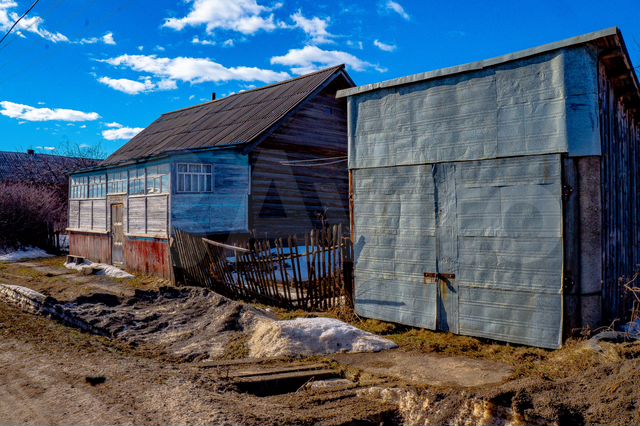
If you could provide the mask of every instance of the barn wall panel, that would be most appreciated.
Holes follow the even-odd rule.
[[[127,237],[124,245],[125,269],[129,272],[161,277],[169,280],[171,275],[170,270],[171,266],[168,241],[164,239],[147,238]]]
[[[69,231],[70,249],[70,255],[81,256],[92,261],[100,263],[111,263],[111,241],[109,236],[105,234],[98,234]]]

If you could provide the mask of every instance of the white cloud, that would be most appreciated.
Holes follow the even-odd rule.
[[[402,5],[392,0],[388,0],[386,4],[386,8],[396,13],[406,20],[410,20],[410,16],[405,10]]]
[[[376,39],[373,43],[376,47],[383,51],[388,52],[392,52],[396,50],[397,46],[393,44],[387,44],[380,41]]]
[[[73,43],[78,44],[83,44],[81,45],[88,44],[90,45],[95,44],[102,43],[106,45],[117,45],[112,32],[108,32],[100,37],[93,37],[83,38],[76,42]]]
[[[164,47],[160,45],[156,45],[154,48],[154,50],[159,51],[161,52],[166,50],[165,47]]]
[[[174,90],[178,88],[177,86],[177,82],[175,80],[165,79],[157,82],[156,85],[157,90],[163,90],[161,91],[168,90]]]
[[[85,144],[80,144],[79,147],[81,149],[87,149],[91,148],[91,145]]]
[[[356,71],[363,71],[370,68],[374,68],[382,73],[383,69],[363,60],[362,60],[351,54],[346,52],[334,50],[324,50],[316,46],[306,46],[301,49],[290,49],[286,55],[271,57],[271,64],[277,64],[291,67],[292,72],[299,75],[315,71],[321,68],[340,64],[344,63]]]
[[[163,79],[193,83],[237,81],[257,81],[268,83],[284,80],[290,77],[288,73],[275,71],[253,67],[242,66],[234,67],[227,67],[206,58],[178,57],[174,58],[158,57],[154,55],[121,55],[121,56],[100,61],[115,66],[127,67],[138,72],[149,73]]]
[[[84,125],[79,126],[79,128],[83,129],[87,128],[87,125],[83,124]]]
[[[132,138],[142,131],[144,128],[137,128],[121,127],[121,128],[110,130],[106,130],[102,131],[102,135],[104,139],[111,141],[120,140],[128,140]]]
[[[63,42],[69,42],[69,39],[64,35],[59,32],[50,32],[42,27],[43,19],[38,16],[26,16],[15,27],[16,34],[24,38],[24,32],[35,34],[54,43]],[[18,5],[15,1],[7,0],[0,0],[0,31],[4,32],[8,31],[15,21],[19,18],[20,14],[10,10],[17,7]]]
[[[123,78],[119,79],[114,79],[107,77],[98,77],[98,82],[118,91],[132,95],[136,95],[145,92],[171,90],[177,89],[177,85],[176,81],[168,79],[162,79],[155,83],[154,84],[148,76],[141,81],[137,81]]]
[[[143,45],[139,45],[138,47],[137,45],[137,49],[142,52],[144,50],[144,46]]]
[[[47,151],[51,152],[56,150],[56,148],[55,147],[47,146],[36,146],[36,150],[37,149],[41,151]]]
[[[101,39],[104,44],[109,45],[116,45],[116,43],[114,39],[113,34],[112,32],[109,32],[104,35],[103,35]]]
[[[125,127],[121,124],[116,122],[113,122],[109,123],[105,123],[105,126],[109,128],[120,128]]]
[[[233,47],[235,45],[235,41],[232,39],[228,39],[223,42],[223,47]]]
[[[210,46],[216,45],[216,42],[212,40],[202,39],[196,36],[195,35],[191,41],[192,44],[207,45],[212,45]]]
[[[35,122],[50,121],[61,121],[74,122],[93,121],[99,119],[100,115],[95,112],[84,112],[76,110],[59,108],[38,108],[22,104],[15,103],[3,100],[0,104],[1,107],[0,114],[11,118]]]
[[[235,31],[244,34],[253,34],[261,30],[270,31],[276,29],[273,14],[268,14],[272,9],[258,4],[256,0],[185,0],[189,3],[193,3],[187,16],[180,18],[167,18],[163,26],[179,31],[188,26],[196,27],[204,24],[209,35],[218,29]]]
[[[359,41],[355,42],[351,40],[347,40],[346,42],[347,46],[361,50],[365,49],[362,41]]]
[[[147,79],[142,82],[123,78],[119,79],[114,79],[107,77],[98,77],[98,82],[118,91],[132,95],[136,95],[143,92],[147,91],[151,91],[155,86],[150,79]]]
[[[325,20],[318,17],[314,17],[310,19],[303,16],[301,11],[299,9],[295,14],[291,15],[291,19],[295,22],[294,28],[301,28],[311,39],[315,44],[332,43],[333,34],[329,33],[327,29],[329,22],[329,17]]]

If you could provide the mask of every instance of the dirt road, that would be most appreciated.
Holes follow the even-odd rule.
[[[226,340],[222,359],[203,362],[178,356],[154,339],[110,339],[78,331],[41,316],[29,314],[0,302],[0,424],[321,424],[332,425],[355,424],[552,424],[640,424],[640,344],[600,344],[594,347],[582,342],[570,342],[561,350],[551,351],[523,348],[421,330],[397,328],[388,324],[361,322],[360,327],[378,328],[400,345],[402,349],[378,354],[350,354],[302,359],[246,360],[241,340]],[[66,272],[55,259],[27,264],[0,265],[0,282],[25,286],[67,302],[91,303],[92,298],[128,300],[140,289],[152,293],[167,283],[142,277],[128,282]],[[340,379],[315,380],[305,386],[309,376],[338,372]],[[164,322],[153,313],[154,323],[163,328]],[[218,327],[214,324],[204,327],[212,332]]]

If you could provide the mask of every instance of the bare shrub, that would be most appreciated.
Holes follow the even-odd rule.
[[[50,239],[53,233],[63,229],[66,225],[66,200],[62,191],[56,186],[37,185],[19,182],[2,182],[0,186],[0,247],[36,246],[46,248],[51,244]]]

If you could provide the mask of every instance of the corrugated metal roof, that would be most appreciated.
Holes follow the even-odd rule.
[[[614,45],[618,48],[626,63],[632,84],[635,88],[635,97],[640,93],[640,87],[637,76],[631,64],[621,33],[617,27],[611,28],[564,40],[490,59],[413,75],[377,83],[370,84],[338,91],[337,97],[344,97],[351,96],[380,89],[409,84],[457,74],[481,70],[486,68],[521,59],[564,48],[610,38],[615,39]]]
[[[25,181],[33,183],[60,184],[65,182],[67,178],[65,174],[79,169],[88,167],[97,164],[97,160],[45,154],[31,154],[20,152],[8,152],[0,151],[0,181]]]
[[[343,64],[290,80],[233,95],[225,98],[200,105],[168,113],[163,115],[102,163],[102,165],[110,165],[158,155],[172,151],[207,148],[251,143],[275,125],[297,106],[335,75],[345,69]]]

